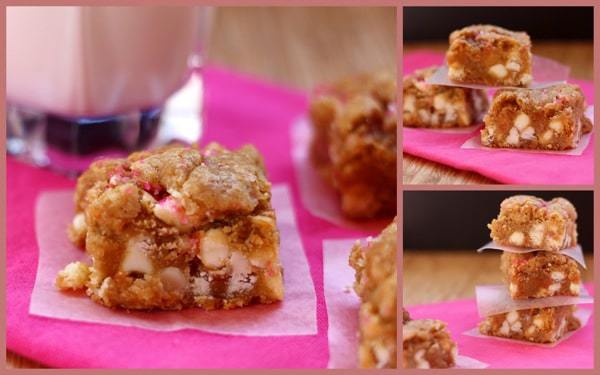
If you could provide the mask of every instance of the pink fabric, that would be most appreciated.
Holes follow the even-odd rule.
[[[324,283],[324,290],[328,315],[329,328],[328,337],[330,355],[328,368],[356,368],[358,364],[356,354],[358,346],[357,336],[360,301],[352,288],[355,278],[354,270],[347,265],[351,249],[357,239],[341,239],[337,240],[327,240],[323,241]]]
[[[473,171],[502,183],[519,184],[593,184],[594,178],[594,140],[590,139],[590,144],[581,156],[558,155],[550,154],[515,152],[503,150],[490,151],[486,150],[460,149],[461,145],[475,134],[478,130],[466,134],[458,133],[447,133],[417,129],[403,128],[403,149],[405,153],[464,170]],[[423,68],[433,65],[442,65],[445,56],[441,53],[422,51],[404,55],[403,66],[404,75],[411,73],[416,69]],[[574,83],[580,85],[586,96],[587,104],[594,104],[593,82],[577,80],[570,80]]]
[[[475,299],[468,299],[441,303],[410,306],[406,307],[412,319],[422,319],[426,318],[437,319],[447,322],[452,338],[457,342],[459,354],[471,357],[490,365],[490,368],[537,368],[541,369],[550,368],[594,368],[594,320],[593,315],[585,326],[554,347],[543,347],[501,340],[473,337],[462,334],[475,327],[481,319],[478,316],[476,303]],[[593,296],[593,286],[590,282],[586,287]],[[580,305],[580,309],[594,309],[589,305]]]
[[[8,157],[7,164],[7,331],[6,336],[8,349],[51,366],[60,367],[183,368],[247,367],[288,368],[326,367],[328,357],[327,342],[327,317],[323,296],[322,239],[327,238],[352,238],[375,234],[371,232],[341,229],[309,214],[301,205],[290,153],[291,147],[289,132],[292,120],[306,112],[307,100],[303,93],[263,83],[214,68],[206,68],[205,73],[206,95],[206,129],[201,142],[218,141],[229,147],[237,147],[245,143],[254,143],[263,154],[271,182],[290,184],[298,225],[308,260],[317,295],[317,335],[270,337],[247,337],[213,334],[191,330],[172,332],[156,332],[142,329],[58,320],[28,315],[28,309],[36,271],[38,250],[34,226],[34,207],[39,193],[48,190],[73,188],[74,181],[48,171],[31,167]]]

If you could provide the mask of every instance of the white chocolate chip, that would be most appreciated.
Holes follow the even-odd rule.
[[[425,358],[425,349],[421,349],[416,352],[414,356],[414,360],[416,364],[418,369],[427,369],[431,368],[429,363]]]
[[[184,275],[179,268],[173,267],[168,267],[160,271],[159,276],[165,290],[168,291],[174,291],[181,290],[185,289],[187,285],[187,281]]]
[[[209,275],[204,272],[198,277],[192,277],[192,290],[194,295],[199,296],[208,296],[211,294],[210,279]]]
[[[562,132],[563,127],[563,123],[559,120],[554,120],[550,122],[549,127],[551,129],[558,133]]]
[[[519,317],[519,313],[515,310],[513,311],[509,311],[511,312],[507,313],[506,318],[507,321],[512,324],[516,322],[517,321]]]
[[[226,236],[220,229],[210,229],[201,237],[199,256],[203,264],[207,267],[215,269],[223,267],[229,256],[229,244]]]
[[[84,213],[79,213],[74,216],[72,223],[73,227],[73,229],[77,232],[82,232],[86,230],[86,221]]]
[[[247,291],[253,288],[254,284],[256,281],[256,275],[252,275],[252,267],[246,257],[241,252],[235,251],[231,255],[230,261],[231,267],[231,278],[230,278],[227,290],[227,294],[233,294]]]
[[[428,123],[430,122],[430,117],[431,117],[430,113],[426,110],[424,109],[420,109],[418,112],[420,118],[423,122]]]
[[[526,336],[528,336],[530,337],[534,335],[537,329],[536,330],[536,326],[532,325],[530,325],[526,331]]]
[[[521,138],[528,140],[532,140],[535,139],[535,129],[532,127],[530,126],[526,128],[521,132]]]
[[[563,272],[559,271],[554,271],[551,273],[551,277],[553,281],[559,282],[563,280],[565,276]]]
[[[501,64],[496,64],[489,68],[489,73],[494,76],[498,78],[503,78],[508,74],[507,70],[505,66]]]
[[[522,331],[522,323],[519,321],[518,321],[513,324],[512,323],[511,328],[510,326],[511,331],[519,333]]]
[[[372,349],[373,353],[377,359],[376,368],[385,368],[390,362],[391,357],[392,353],[391,354],[391,349],[379,343],[374,343]]]
[[[561,287],[560,283],[553,283],[548,287],[548,291],[552,294],[553,294],[559,291]]]
[[[555,133],[551,130],[547,130],[543,133],[542,138],[542,140],[547,143],[548,142],[553,138],[554,134]]]
[[[523,74],[521,77],[521,84],[526,85],[528,85],[532,80],[532,76],[529,74]]]
[[[106,294],[108,291],[112,282],[112,278],[110,277],[108,277],[104,279],[97,293],[99,297],[101,297],[103,300],[106,296]]]
[[[168,196],[160,201],[154,205],[153,211],[154,215],[162,221],[170,225],[178,227],[186,227],[189,223],[189,219],[185,213],[185,209],[182,204],[180,200],[174,196]]]
[[[537,247],[541,246],[543,241],[545,225],[541,223],[538,223],[533,225],[529,232],[529,238],[532,244],[533,245]]]
[[[414,113],[415,111],[415,105],[416,99],[414,95],[408,95],[404,97],[403,110],[406,112]]]
[[[510,283],[509,286],[509,290],[511,294],[512,295],[513,295],[517,294],[518,290],[518,288],[517,284],[513,283]]]
[[[517,72],[521,70],[521,66],[519,63],[512,61],[506,65],[506,67],[507,69],[513,71],[517,71]]]
[[[514,127],[512,127],[509,132],[509,135],[505,138],[506,143],[513,145],[515,145],[519,144],[519,134],[518,130]]]
[[[502,325],[500,328],[499,333],[504,336],[508,336],[510,332],[510,326],[507,320],[503,321]]]
[[[581,285],[578,283],[571,283],[569,288],[572,294],[579,295],[580,293]]]
[[[539,328],[540,329],[542,329],[544,325],[544,323],[543,319],[539,317],[535,317],[533,320],[533,325]]]
[[[435,95],[433,99],[433,105],[435,109],[439,111],[444,110],[447,106],[448,104],[445,98],[445,95],[443,94],[437,94],[439,95]]]
[[[129,240],[125,252],[124,258],[121,264],[121,270],[124,272],[140,272],[145,274],[149,274],[153,272],[153,265],[151,260],[148,255],[148,251],[150,246],[150,240],[142,236],[137,236]]]
[[[524,243],[525,237],[523,233],[519,231],[515,231],[510,235],[509,240],[510,243],[517,246],[522,246]]]
[[[455,122],[456,118],[457,118],[456,111],[450,106],[446,108],[446,114],[445,112],[444,122],[446,123],[450,123]]]
[[[528,115],[524,113],[519,113],[515,118],[514,122],[514,126],[520,131],[521,131],[527,127],[530,123],[530,119]]]

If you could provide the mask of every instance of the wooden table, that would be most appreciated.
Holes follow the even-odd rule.
[[[208,50],[208,62],[280,84],[307,90],[319,83],[357,72],[396,66],[396,17],[394,8],[281,8],[217,8]],[[7,368],[32,368],[40,365],[14,353],[7,352]]]
[[[463,171],[409,155],[403,155],[403,184],[491,184],[496,182],[476,173]],[[534,42],[533,53],[556,60],[571,67],[571,76],[578,79],[593,80],[593,44],[589,42],[569,41],[570,42]],[[404,45],[404,53],[409,53],[417,50],[442,51],[447,50],[447,42],[438,43],[416,43]]]
[[[502,278],[499,268],[500,260],[500,252],[490,251],[478,254],[473,250],[466,251],[456,250],[439,251],[419,250],[406,250],[403,254],[403,300],[405,306],[466,298],[474,298],[475,285],[484,284],[496,284],[501,282]],[[591,282],[593,278],[593,258],[591,254],[586,254],[585,258],[588,269],[582,271],[583,282]]]

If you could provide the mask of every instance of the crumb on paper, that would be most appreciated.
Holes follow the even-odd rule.
[[[58,289],[63,290],[79,290],[84,289],[88,280],[90,275],[90,271],[89,267],[85,263],[79,262],[71,262],[62,270],[58,274],[56,280],[56,285]]]

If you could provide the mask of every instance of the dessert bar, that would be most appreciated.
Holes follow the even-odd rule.
[[[575,208],[569,201],[563,198],[555,198],[547,202],[539,198],[526,195],[518,195],[507,198],[502,202],[499,216],[487,225],[491,232],[491,237],[497,244],[533,249],[553,251],[557,251],[577,245],[577,227],[576,223],[577,215]]]
[[[271,202],[270,184],[266,178],[261,156],[253,146],[246,146],[232,152],[214,143],[203,149],[184,147],[169,147],[157,150],[134,153],[126,159],[115,159],[96,162],[79,178],[75,195],[76,213],[69,231],[72,241],[86,250],[93,262],[90,267],[80,263],[72,263],[59,273],[56,282],[60,289],[87,289],[87,293],[93,300],[106,306],[133,309],[180,309],[184,307],[197,306],[207,309],[239,307],[253,303],[272,303],[283,299],[282,268],[279,259],[279,236]]]
[[[555,296],[579,296],[581,288],[581,274],[577,263],[568,256],[556,252],[544,251],[535,251],[537,252],[519,253],[504,252],[501,258],[501,269],[512,299],[541,298]]]
[[[457,347],[447,331],[445,323],[439,320],[425,319],[420,320],[411,320],[403,324],[403,368],[410,368],[426,369],[433,368],[449,368],[455,365],[457,353]]]
[[[576,148],[583,134],[591,131],[592,123],[584,114],[586,107],[584,96],[581,90],[578,86],[570,84],[559,84],[551,87],[536,89],[514,89],[500,90],[495,93],[489,110],[484,119],[485,126],[481,133],[481,142],[484,146],[493,147],[552,150],[563,150]]]
[[[433,66],[426,69],[419,70],[403,78],[403,126],[413,127],[434,128],[466,127],[474,124],[481,120],[488,106],[488,100],[484,90],[426,84],[425,80],[433,74],[438,67]]]
[[[355,270],[355,278],[354,289],[361,300],[359,315],[359,365],[363,368],[396,368],[397,330],[397,273],[396,266],[397,224],[395,220],[376,238],[368,241],[364,247],[359,243],[355,244],[350,255],[349,263]]]
[[[494,86],[509,86],[524,87],[529,85],[532,80],[532,65],[531,40],[526,32],[516,32],[492,25],[474,25],[452,32],[449,38],[449,48],[446,55],[449,79],[456,82],[482,84]]]
[[[396,131],[397,125],[396,102],[396,80],[394,74],[378,73],[349,78],[330,86],[322,88],[313,99],[310,106],[310,116],[314,132],[310,150],[312,162],[320,173],[341,195],[341,210],[349,218],[364,219],[380,216],[393,216],[396,211]]]
[[[539,308],[523,310],[517,310],[490,316],[480,323],[479,328],[480,332],[485,335],[494,336],[540,343],[552,343],[557,341],[567,333],[579,328],[581,324],[579,320],[574,316],[575,306],[573,305]]]

